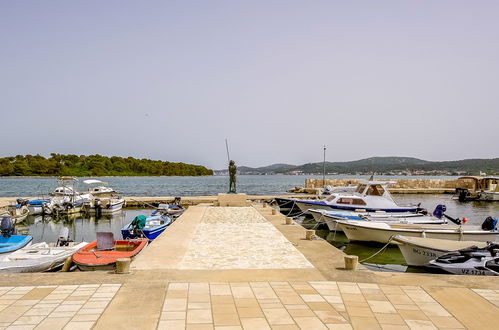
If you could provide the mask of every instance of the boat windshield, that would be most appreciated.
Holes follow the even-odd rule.
[[[385,191],[383,187],[380,185],[370,185],[367,191],[367,195],[374,196],[381,196],[383,195]]]
[[[363,193],[366,187],[366,185],[365,184],[361,184],[357,187],[356,192],[359,193]]]

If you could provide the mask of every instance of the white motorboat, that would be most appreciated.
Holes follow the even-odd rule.
[[[83,204],[83,211],[92,214],[108,214],[117,212],[121,210],[125,202],[125,199],[121,197],[104,197],[102,198],[97,198],[90,200],[86,200]]]
[[[0,258],[0,273],[17,273],[40,272],[51,270],[61,266],[69,256],[73,255],[78,250],[89,243],[83,242],[73,246],[64,246],[54,247],[44,242],[41,243],[36,243],[11,253]]]
[[[112,195],[114,195],[118,193],[112,188],[108,186],[108,183],[100,180],[94,179],[88,179],[83,181],[83,183],[90,185],[96,185],[98,186],[93,186],[89,188],[88,193],[95,197],[99,198],[104,196],[109,197]]]
[[[4,217],[12,218],[17,223],[18,223],[24,220],[29,214],[29,210],[27,206],[26,205],[14,204],[16,205],[11,205],[0,208],[0,218],[6,218]]]
[[[61,177],[57,179],[60,185],[51,194],[54,198],[51,198],[50,203],[43,203],[42,206],[44,214],[69,214],[80,213],[85,201],[94,199],[92,195],[87,193],[85,194],[80,194],[76,189],[78,179],[71,177]]]
[[[460,275],[499,276],[499,256],[497,256],[499,245],[495,244],[490,244],[485,248],[481,248],[473,247],[447,253],[433,260],[429,261],[429,267],[443,271],[451,274]]]
[[[436,225],[428,224],[424,225],[408,224],[391,224],[379,222],[351,220],[347,221],[338,221],[338,224],[349,240],[354,241],[376,242],[381,243],[388,243],[394,235],[435,238],[459,241],[496,241],[499,233],[497,228],[490,230],[483,230],[481,226],[470,226],[472,225],[461,226],[448,224],[442,225]]]
[[[418,205],[410,205],[402,206],[397,204],[393,199],[387,188],[389,184],[396,183],[392,181],[361,181],[353,192],[349,191],[345,192],[334,192],[329,196],[322,200],[317,201],[311,200],[296,200],[295,204],[300,208],[302,212],[306,212],[310,209],[317,209],[334,210],[338,209],[355,211],[360,210],[367,212],[383,211],[392,213],[399,212],[418,212]]]
[[[313,215],[314,219],[319,223],[324,222],[326,223],[330,231],[342,231],[338,224],[338,220],[345,221],[353,220],[366,221],[383,222],[392,224],[396,223],[401,224],[446,224],[447,220],[441,216],[439,217],[433,215],[429,215],[425,213],[403,212],[395,213],[379,212],[358,212],[342,210],[337,210],[331,211],[319,209],[310,209],[309,213]]]
[[[398,235],[393,236],[392,240],[399,248],[406,261],[407,265],[412,266],[428,266],[429,262],[449,252],[463,249],[475,246],[482,248],[487,246],[487,242],[463,241],[455,241],[443,239],[403,236]]]

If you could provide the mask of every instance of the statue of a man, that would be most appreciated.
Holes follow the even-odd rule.
[[[230,180],[229,189],[228,193],[236,193],[236,178],[237,168],[234,161],[230,159],[229,164],[229,176]]]

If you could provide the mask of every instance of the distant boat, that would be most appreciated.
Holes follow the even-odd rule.
[[[0,218],[9,218],[13,219],[16,223],[18,223],[26,219],[30,212],[27,206],[23,204],[18,204],[14,205],[11,205],[0,208]]]
[[[145,248],[148,242],[148,239],[144,238],[132,240],[114,240],[113,233],[101,232],[97,232],[97,240],[93,241],[77,251],[73,256],[73,260],[79,269],[84,271],[93,270],[109,270],[115,268],[116,260],[120,258],[133,258]]]
[[[462,202],[474,200],[483,201],[499,201],[499,177],[495,176],[490,176],[484,177],[478,176],[467,176],[458,178],[458,186],[455,191],[455,195],[454,198]]]

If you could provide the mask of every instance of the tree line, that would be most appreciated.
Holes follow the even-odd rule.
[[[65,155],[52,153],[50,157],[46,158],[40,155],[19,155],[11,157],[0,158],[0,176],[79,176],[83,177],[94,176],[194,176],[213,175],[213,171],[203,166],[181,163],[144,159],[136,159],[132,157],[125,158],[116,156],[110,157],[98,155]]]

